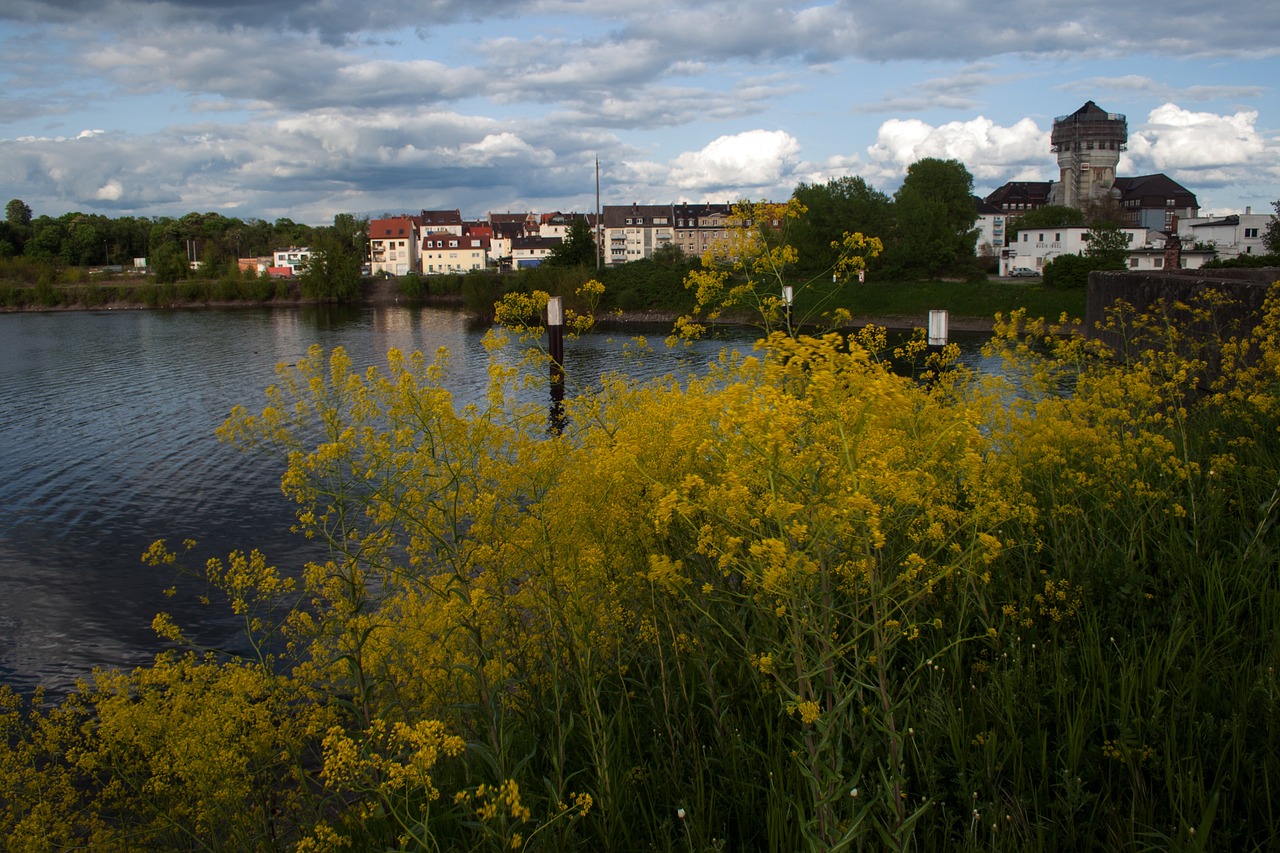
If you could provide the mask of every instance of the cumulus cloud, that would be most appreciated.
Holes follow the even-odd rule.
[[[1131,158],[1148,161],[1158,170],[1195,169],[1244,164],[1256,160],[1267,147],[1255,127],[1258,116],[1256,111],[1239,112],[1225,116],[1187,110],[1171,103],[1167,103],[1150,112],[1146,125],[1130,135],[1129,148]]]
[[[1130,133],[1129,148],[1120,166],[1132,168],[1134,173],[1163,172],[1198,193],[1201,205],[1219,207],[1213,202],[1222,188],[1236,187],[1247,203],[1268,204],[1274,197],[1274,190],[1265,187],[1280,180],[1280,138],[1263,136],[1256,126],[1258,113],[1252,109],[1224,115],[1187,110],[1171,102],[1150,111],[1147,122]]]
[[[1019,169],[1051,168],[1049,134],[1027,117],[1008,127],[998,125],[989,119],[980,116],[972,120],[946,123],[936,127],[917,119],[885,121],[881,126],[876,141],[868,150],[870,167],[878,178],[887,182],[900,180],[908,165],[924,158],[954,159],[964,163],[979,184],[999,184],[1008,179],[1003,177]]]
[[[752,190],[774,186],[786,175],[800,152],[799,142],[784,131],[753,130],[731,136],[718,137],[699,151],[682,153],[671,163],[670,184],[684,191],[702,191],[733,190],[750,195]]]

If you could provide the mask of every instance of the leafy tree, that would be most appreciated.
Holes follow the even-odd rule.
[[[48,259],[61,258],[62,252],[62,245],[65,238],[65,228],[62,222],[47,216],[41,216],[32,223],[32,235],[25,243],[24,252],[27,256]]]
[[[311,255],[299,282],[304,296],[335,301],[341,301],[357,297],[360,292],[364,240],[361,233],[368,233],[366,220],[362,232],[359,220],[349,214],[337,214],[333,226],[316,230],[311,241]]]
[[[1094,227],[1083,235],[1083,239],[1088,245],[1084,252],[1085,256],[1107,264],[1106,268],[1122,269],[1130,247],[1132,236],[1114,225],[1100,225]]]
[[[794,223],[791,230],[791,241],[799,253],[801,267],[808,272],[817,273],[828,270],[836,263],[840,251],[832,244],[838,244],[848,232],[881,235],[890,233],[893,217],[892,203],[887,195],[875,189],[860,177],[844,176],[821,185],[801,183],[794,191],[792,197],[806,208],[807,212]]]
[[[9,201],[6,206],[6,220],[9,225],[24,228],[30,226],[32,222],[32,209],[24,202],[20,199],[15,198]]]
[[[595,266],[597,257],[597,249],[591,226],[585,217],[573,217],[565,239],[558,245],[553,247],[544,263],[553,266]]]
[[[190,271],[186,244],[171,240],[160,244],[153,250],[148,262],[156,281],[160,283],[168,283],[175,282],[188,277]]]
[[[1270,254],[1276,255],[1280,255],[1280,200],[1273,201],[1273,207],[1275,214],[1268,223],[1262,235],[1262,240],[1265,247]]]
[[[85,217],[77,217],[66,229],[61,254],[64,261],[70,265],[85,265],[104,262],[105,242],[102,234],[93,222]]]
[[[926,278],[950,274],[969,274],[975,265],[975,245],[978,231],[974,226],[977,215],[972,193],[973,177],[960,161],[925,158],[909,166],[903,183],[894,197],[895,232],[885,253],[885,266],[898,275]]]
[[[1021,213],[1012,218],[1013,224],[1009,230],[1014,234],[1027,230],[1043,228],[1068,227],[1080,227],[1086,224],[1084,213],[1077,209],[1060,205],[1051,205]]]
[[[669,242],[655,249],[650,259],[657,266],[669,269],[677,269],[688,264],[690,260],[680,245],[674,242]]]

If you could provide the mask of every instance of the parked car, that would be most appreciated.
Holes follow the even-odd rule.
[[[1036,270],[1024,267],[1016,267],[1009,270],[1008,276],[1013,277],[1040,277],[1040,272]]]

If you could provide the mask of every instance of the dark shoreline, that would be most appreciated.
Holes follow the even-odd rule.
[[[359,299],[350,302],[334,303],[325,300],[294,297],[261,301],[235,300],[207,300],[175,301],[151,306],[141,302],[110,302],[94,305],[80,303],[53,306],[33,305],[18,307],[0,306],[0,314],[22,313],[99,312],[108,311],[238,309],[321,306],[329,304],[380,306],[394,305],[462,308],[463,302],[459,295],[429,295],[413,302],[406,299],[382,282],[375,282]],[[895,331],[904,331],[927,328],[928,318],[899,316],[869,317],[856,316],[852,318],[843,328],[857,329],[872,325]],[[675,323],[681,312],[659,310],[624,311],[610,316],[601,322],[625,324]],[[950,316],[949,329],[959,332],[991,332],[994,327],[994,318]]]

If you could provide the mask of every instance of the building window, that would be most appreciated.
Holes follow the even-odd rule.
[[[1153,259],[1153,266],[1158,269],[1163,267],[1163,257],[1158,257]]]
[[[1244,236],[1246,239],[1253,238],[1257,238],[1259,233],[1259,229],[1255,228],[1246,228],[1244,231]]]
[[[1132,268],[1137,268],[1139,264],[1139,259],[1135,257],[1129,259],[1129,266]]]
[[[1061,237],[1061,233],[1059,232],[1055,232],[1054,242],[1060,242],[1062,238]]]

